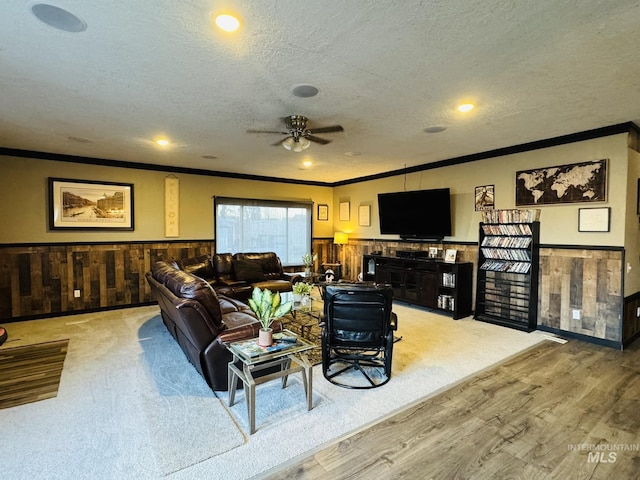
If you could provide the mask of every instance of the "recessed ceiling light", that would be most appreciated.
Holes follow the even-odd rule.
[[[47,4],[36,4],[31,7],[32,13],[41,21],[54,28],[68,32],[77,33],[87,30],[87,24],[83,20],[71,13],[61,8]]]
[[[303,166],[308,167],[312,166],[313,162],[310,160],[306,160],[304,161],[303,162]]]
[[[470,103],[465,103],[460,105],[456,108],[461,112],[467,112],[471,111],[474,107],[474,105]]]
[[[306,84],[302,84],[298,85],[293,85],[292,92],[294,96],[305,98],[313,97],[317,95],[319,91],[316,87]]]
[[[440,125],[434,125],[436,126],[431,126],[424,129],[423,128],[423,132],[428,133],[438,133],[444,131],[448,127]]]
[[[161,146],[168,146],[170,142],[169,141],[168,139],[164,138],[157,138],[155,141],[155,143]]]
[[[215,17],[215,22],[218,27],[223,30],[227,32],[232,32],[236,31],[240,27],[240,23],[239,19],[232,15],[228,14],[222,14]]]

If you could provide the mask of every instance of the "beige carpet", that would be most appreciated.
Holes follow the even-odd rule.
[[[162,324],[157,306],[151,306],[10,324],[10,340],[2,348],[39,342],[44,338],[69,337],[69,345],[57,397],[0,410],[0,438],[4,439],[0,448],[0,478],[15,479],[158,479],[238,447],[246,441],[245,437]]]
[[[218,478],[242,480],[261,476],[282,464],[320,448],[324,445],[383,419],[395,412],[454,385],[543,341],[540,332],[526,333],[476,321],[471,318],[456,320],[415,307],[398,304],[393,307],[398,316],[398,335],[404,337],[394,345],[392,380],[382,387],[368,390],[353,390],[335,386],[323,378],[320,364],[313,367],[313,409],[307,412],[300,374],[289,377],[288,387],[283,390],[276,381],[259,385],[256,390],[256,433],[250,436],[246,443],[228,452],[177,473],[173,478],[188,480],[196,478]],[[236,404],[228,410],[244,433],[249,431],[244,393],[236,395]],[[216,392],[225,406],[229,396],[224,392]]]
[[[1,477],[20,479],[181,479],[218,478],[243,480],[264,474],[268,470],[387,417],[394,412],[457,383],[540,342],[544,337],[474,321],[470,318],[457,321],[417,308],[400,305],[393,307],[399,318],[399,334],[404,338],[394,346],[393,374],[390,382],[381,388],[357,391],[340,388],[324,380],[319,365],[313,368],[313,409],[307,412],[300,375],[291,376],[286,390],[276,381],[258,386],[256,398],[256,434],[248,435],[247,410],[243,392],[238,393],[234,407],[227,407],[227,393],[213,394],[162,325],[157,306],[144,307],[11,324],[11,341],[2,348],[39,343],[52,338],[70,338],[69,347],[57,397],[0,410],[1,437],[7,439],[0,449]]]

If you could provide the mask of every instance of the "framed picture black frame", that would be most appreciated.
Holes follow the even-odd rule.
[[[640,218],[640,177],[637,181],[637,214]]]
[[[329,208],[327,204],[319,204],[317,207],[317,219],[320,221],[328,221],[329,216],[328,211]]]
[[[133,184],[125,183],[58,178],[49,177],[48,181],[49,193],[49,226],[51,230],[134,230],[134,195]]]
[[[602,207],[598,208],[579,208],[578,213],[578,232],[610,232],[611,214],[610,216],[611,208],[609,207]]]
[[[495,207],[495,185],[486,185],[482,186],[475,186],[475,211],[482,211],[493,210]]]

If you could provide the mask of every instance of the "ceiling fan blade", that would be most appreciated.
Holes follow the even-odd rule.
[[[246,129],[246,133],[262,133],[275,134],[279,134],[288,135],[289,133],[290,132],[277,131],[257,130],[252,129],[248,129],[247,131]]]
[[[286,137],[272,144],[272,146],[280,146],[283,142],[289,138],[291,137],[289,136]]]
[[[343,127],[339,125],[333,125],[335,126],[330,126],[314,128],[306,130],[311,134],[322,133],[324,133],[339,132],[344,131]]]
[[[305,138],[313,142],[325,145],[331,142],[332,141],[328,140],[310,135],[304,135],[304,139]]]

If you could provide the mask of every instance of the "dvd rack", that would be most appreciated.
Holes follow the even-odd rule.
[[[475,318],[479,320],[527,331],[535,330],[537,323],[538,271],[539,251],[539,222],[522,223],[523,219],[539,218],[539,210],[503,210],[483,213],[493,214],[485,217],[495,223],[481,223],[479,231],[479,250]],[[519,221],[519,223],[496,223],[504,220]]]

